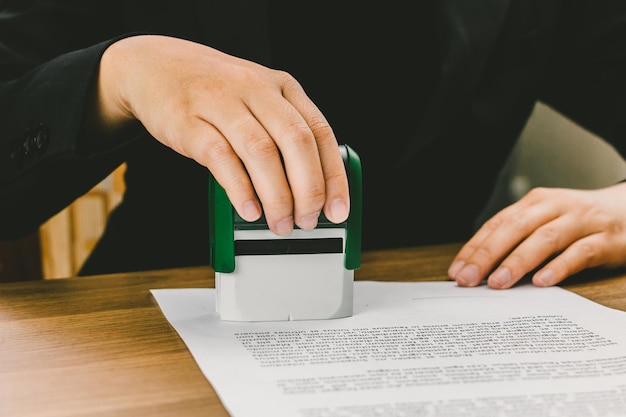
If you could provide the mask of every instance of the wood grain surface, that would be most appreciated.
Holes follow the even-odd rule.
[[[0,417],[51,416],[156,416],[228,416],[214,390],[204,377],[184,344],[162,314],[149,290],[159,288],[214,287],[213,270],[203,267],[78,278],[7,283],[0,284]],[[405,281],[428,281],[445,280],[447,268],[459,245],[458,244],[369,252],[363,254],[362,268],[356,271],[356,280]],[[593,271],[570,279],[564,287],[607,306],[626,311],[626,271]]]

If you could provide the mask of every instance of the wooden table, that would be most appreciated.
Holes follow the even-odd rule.
[[[148,290],[160,288],[214,287],[213,272],[208,268],[187,268],[181,269],[68,279],[0,284],[0,417],[51,416],[228,416],[216,394],[201,372],[184,344],[162,314]],[[446,279],[446,270],[459,245],[445,245],[363,253],[362,268],[355,273],[358,280],[410,281],[434,281]],[[570,278],[564,287],[604,305],[626,311],[626,271],[601,272],[597,271]]]

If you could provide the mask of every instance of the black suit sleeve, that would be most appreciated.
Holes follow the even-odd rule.
[[[0,240],[13,239],[32,232],[48,219],[90,189],[123,162],[122,151],[126,143],[132,142],[132,137],[120,137],[118,143],[97,144],[89,143],[94,139],[81,135],[83,120],[91,92],[96,79],[101,55],[113,40],[103,40],[109,33],[99,28],[94,17],[99,9],[95,2],[52,1],[48,2],[9,2],[0,2]],[[87,149],[98,149],[98,153],[88,152]]]

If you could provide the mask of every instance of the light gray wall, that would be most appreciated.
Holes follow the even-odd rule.
[[[538,102],[510,157],[501,173],[493,194],[478,222],[482,223],[489,216],[501,208],[517,200],[532,188],[537,186],[591,189],[610,185],[626,178],[626,163],[613,147],[603,140],[587,131],[544,104]]]

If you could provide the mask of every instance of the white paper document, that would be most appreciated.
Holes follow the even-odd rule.
[[[396,283],[356,281],[354,289],[354,313],[352,317],[332,320],[241,323],[221,321],[215,311],[215,289],[169,289],[152,291],[162,312],[184,341],[232,417],[455,417],[626,416],[626,313],[605,307],[558,287],[536,288],[529,284],[506,290],[494,290],[487,287],[461,288],[453,282]]]

